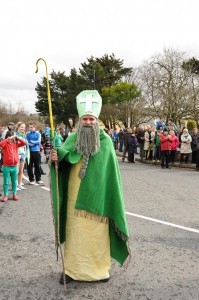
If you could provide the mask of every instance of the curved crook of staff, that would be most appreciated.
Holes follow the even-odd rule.
[[[58,162],[55,162],[56,180],[56,188],[57,208],[57,224],[55,224],[56,240],[57,256],[58,258],[58,249],[60,249],[61,258],[62,262],[63,270],[64,288],[66,292],[65,270],[64,262],[64,258],[61,245],[60,242],[60,224],[59,209],[60,211],[59,202],[59,195],[58,176]],[[54,127],[52,111],[52,106],[51,99],[49,82],[48,75],[47,63],[46,62],[43,58],[39,58],[36,63],[36,74],[38,71],[38,64],[41,59],[44,62],[46,71],[46,75],[47,93],[48,101],[49,113],[50,123],[52,138],[53,143],[53,147],[55,146],[54,135]]]
[[[54,138],[54,126],[53,122],[52,107],[51,100],[50,89],[49,85],[48,72],[47,65],[46,61],[42,58],[39,58],[36,63],[36,71],[35,73],[39,72],[38,71],[38,64],[41,59],[44,62],[46,71],[46,77],[47,91],[48,103],[49,109],[50,125],[52,133],[52,138]]]

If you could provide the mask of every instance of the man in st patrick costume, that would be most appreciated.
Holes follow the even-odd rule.
[[[70,135],[62,146],[51,152],[51,183],[54,213],[55,226],[58,220],[57,213],[56,180],[55,166],[54,162],[58,160],[59,167],[58,171],[59,193],[59,202],[60,242],[64,244],[64,257],[65,279],[67,283],[72,280],[83,281],[108,281],[109,277],[110,261],[111,256],[122,265],[129,255],[128,240],[128,232],[125,215],[123,198],[119,168],[114,148],[110,137],[99,127],[98,118],[101,110],[102,100],[99,93],[95,90],[81,92],[77,97],[77,108],[80,120],[76,131]],[[59,282],[63,284],[63,273]]]

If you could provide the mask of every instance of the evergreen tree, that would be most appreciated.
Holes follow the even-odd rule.
[[[113,54],[110,55],[106,54],[103,57],[99,58],[95,58],[92,56],[85,62],[81,64],[80,73],[85,83],[85,89],[96,89],[101,93],[102,88],[105,87],[110,87],[120,82],[124,76],[131,74],[132,70],[132,68],[127,68],[123,67],[123,60],[119,59],[116,59],[115,55]]]
[[[189,61],[184,61],[182,65],[182,68],[186,71],[191,73],[197,75],[199,74],[199,60],[198,60],[193,57],[194,58],[187,60]]]
[[[91,89],[97,89],[101,93],[103,87],[110,87],[121,81],[123,76],[125,76],[131,73],[132,69],[123,67],[123,60],[119,59],[116,59],[114,54],[109,56],[107,54],[100,58],[96,58],[92,57],[86,60],[87,62],[82,63],[78,73],[76,69],[72,69],[69,76],[65,76],[65,72],[56,72],[54,71],[50,74],[51,78],[49,82],[51,92],[51,96],[53,115],[55,119],[55,122],[63,122],[69,126],[69,119],[73,119],[73,126],[77,115],[76,104],[76,97],[82,90]],[[49,114],[46,88],[46,78],[42,77],[41,83],[37,82],[36,91],[38,100],[35,104],[36,109],[41,115],[46,116]]]

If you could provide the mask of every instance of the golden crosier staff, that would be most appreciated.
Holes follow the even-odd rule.
[[[48,72],[47,65],[46,61],[42,58],[39,58],[36,63],[36,71],[35,73],[39,72],[38,71],[38,64],[41,59],[44,62],[46,70],[46,75],[47,91],[48,103],[49,109],[50,125],[52,134],[52,138],[54,138],[54,126],[53,122],[52,107],[51,100],[50,89],[49,85]]]
[[[57,228],[55,228],[56,233],[56,237],[57,255],[58,253],[58,247],[60,250],[61,258],[62,262],[63,270],[64,288],[66,292],[65,270],[64,261],[64,259],[62,249],[60,242],[60,236],[59,232],[60,228],[59,229],[60,224],[59,212],[59,197],[58,178],[58,163],[56,160],[55,164],[56,176],[56,187],[57,205]],[[36,74],[38,71],[38,64],[41,59],[44,62],[46,70],[46,74],[47,92],[48,101],[49,111],[50,123],[52,138],[53,142],[53,146],[55,146],[54,143],[54,125],[53,121],[52,108],[50,91],[48,75],[47,63],[46,62],[43,58],[39,58],[36,63]]]

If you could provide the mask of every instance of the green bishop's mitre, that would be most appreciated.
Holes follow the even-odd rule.
[[[80,118],[85,115],[91,115],[97,118],[99,117],[102,105],[102,99],[100,95],[97,90],[86,90],[81,92],[80,92],[76,98],[78,114]]]

